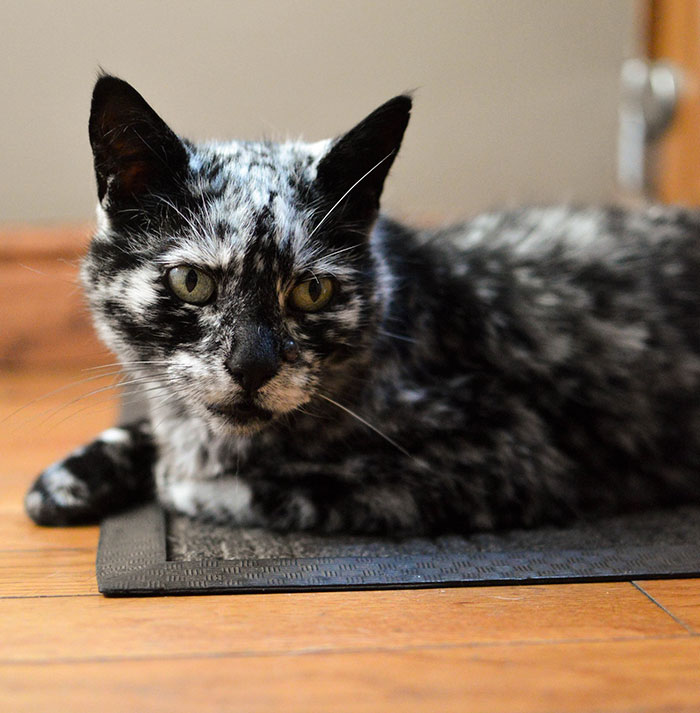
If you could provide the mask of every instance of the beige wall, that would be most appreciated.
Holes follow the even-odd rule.
[[[328,136],[346,129],[387,98],[406,89],[417,88],[414,115],[384,203],[391,212],[404,216],[463,216],[488,207],[521,202],[564,200],[601,201],[612,195],[615,152],[618,71],[622,58],[631,52],[634,33],[634,0],[347,0],[146,2],[137,0],[102,2],[46,0],[0,0],[2,37],[0,87],[0,223],[91,219],[93,211],[94,189],[86,127],[90,93],[98,65],[131,81],[178,132],[195,137]]]

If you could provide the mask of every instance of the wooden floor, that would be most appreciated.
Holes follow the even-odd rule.
[[[97,379],[37,401],[0,424],[0,711],[139,712],[275,711],[313,713],[317,711],[479,711],[524,713],[538,711],[700,711],[700,580],[342,593],[247,595],[137,599],[104,599],[96,591],[94,567],[98,528],[44,529],[32,525],[22,512],[22,495],[37,471],[115,420],[116,407],[106,391],[73,403],[77,395],[108,384]],[[35,398],[87,374],[0,374],[0,419]]]

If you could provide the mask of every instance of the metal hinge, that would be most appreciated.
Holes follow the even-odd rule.
[[[681,71],[669,61],[651,61],[635,58],[624,61],[621,72],[621,96],[619,117],[618,166],[618,183],[624,192],[639,196],[653,196],[653,163],[650,159],[650,149],[656,140],[664,134],[674,117],[682,87]]]

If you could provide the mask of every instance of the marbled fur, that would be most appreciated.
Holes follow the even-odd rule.
[[[405,96],[386,104],[344,139],[311,143],[193,143],[173,137],[147,114],[144,126],[168,165],[162,166],[109,138],[115,130],[132,142],[129,123],[143,108],[116,79],[105,77],[93,103],[93,120],[113,91],[136,107],[105,126],[91,122],[100,197],[97,231],[83,267],[83,279],[98,330],[150,404],[147,421],[114,429],[42,474],[26,499],[29,514],[44,525],[94,520],[154,492],[166,508],[225,523],[286,529],[403,534],[453,532],[569,521],[577,517],[698,499],[700,495],[700,213],[659,206],[637,211],[608,208],[545,207],[490,213],[444,230],[413,230],[377,214],[382,184],[400,144],[411,104]],[[258,339],[279,348],[291,338],[299,350],[294,362],[280,360],[278,370],[253,396],[270,418],[243,423],[211,411],[211,405],[234,404],[243,396],[225,363],[240,341]],[[216,300],[201,307],[179,301],[168,290],[163,274],[178,264],[199,267],[216,280]],[[328,307],[316,313],[296,314],[289,307],[290,289],[309,276],[331,277],[337,290]],[[344,191],[369,172],[349,195]]]

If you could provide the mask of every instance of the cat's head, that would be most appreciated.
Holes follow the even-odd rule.
[[[83,280],[99,333],[155,403],[168,402],[202,418],[214,429],[251,433],[321,395],[329,395],[357,363],[366,360],[389,280],[377,264],[370,238],[384,181],[401,143],[411,110],[411,98],[402,95],[389,101],[340,138],[315,143],[229,142],[192,143],[177,136],[130,85],[112,76],[102,76],[94,88],[89,128],[98,188],[98,227],[83,267]]]

